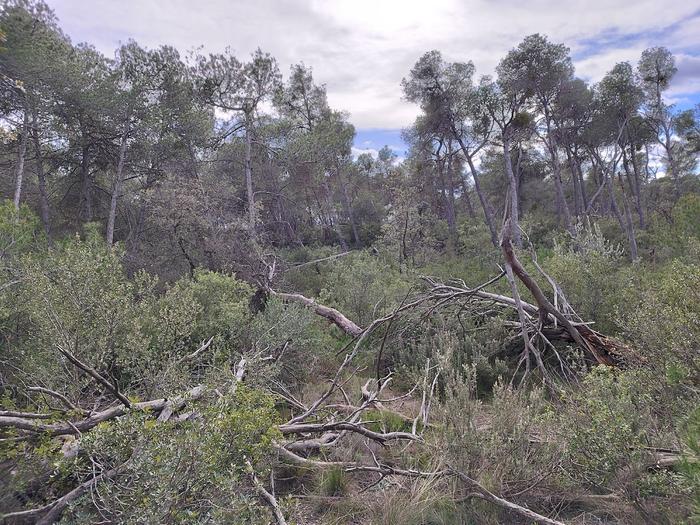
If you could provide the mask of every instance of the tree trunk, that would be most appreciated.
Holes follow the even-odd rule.
[[[451,141],[448,141],[448,150],[447,173],[447,180],[448,214],[451,219],[447,222],[451,222],[451,231],[455,241],[457,238],[457,216],[454,191],[455,189],[453,171],[453,160],[452,156],[453,154]]]
[[[569,147],[567,145],[565,148],[571,174],[574,192],[574,212],[577,217],[581,216],[585,208],[581,188],[581,183],[579,179],[576,163],[573,155]]]
[[[110,207],[107,226],[106,239],[108,246],[112,246],[113,242],[115,223],[116,218],[117,200],[122,188],[123,180],[123,169],[125,161],[127,145],[127,141],[129,130],[129,124],[128,124],[121,138],[119,152],[117,167],[115,177],[112,186],[112,193],[110,203]]]
[[[448,225],[448,229],[450,240],[454,241],[456,234],[456,225],[454,209],[454,200],[449,196],[450,189],[445,177],[445,163],[448,163],[448,172],[449,170],[449,156],[445,157],[442,162],[439,157],[436,159],[436,163],[441,189],[440,187],[444,208],[444,217]]]
[[[673,150],[673,145],[670,131],[668,125],[662,124],[664,135],[663,146],[666,151],[669,175],[674,182],[674,188],[677,200],[680,196],[680,184],[675,164],[675,160]]]
[[[324,180],[325,198],[327,210],[328,218],[328,223],[335,233],[341,246],[342,251],[348,251],[349,248],[346,240],[340,228],[337,220],[334,220],[333,213],[332,214],[333,207],[330,188],[327,180]]]
[[[92,195],[91,179],[89,170],[90,166],[90,146],[85,128],[81,124],[81,188],[79,210],[79,217],[86,222],[90,222],[93,218]]]
[[[467,161],[474,181],[475,189],[481,204],[484,215],[485,221],[490,232],[492,244],[497,248],[499,247],[498,237],[494,222],[494,213],[490,204],[481,189],[478,173],[473,163],[471,156],[468,151],[461,138],[457,136],[457,140]]]
[[[516,246],[521,247],[522,243],[519,225],[518,192],[518,182],[515,176],[512,164],[512,160],[510,154],[510,139],[508,129],[503,134],[502,138],[505,169],[509,183],[510,193],[510,218],[511,236]]]
[[[22,188],[22,184],[24,172],[24,168],[26,153],[28,137],[29,120],[28,113],[25,108],[24,112],[22,130],[19,144],[17,165],[16,170],[16,182],[14,196],[14,206],[17,211],[19,211]]]
[[[252,135],[251,131],[252,120],[250,115],[246,112],[245,139],[245,175],[247,192],[249,221],[249,227],[252,238],[256,237],[255,231],[256,223],[255,202],[253,189],[252,172],[252,161],[251,157],[252,153]]]
[[[567,231],[573,232],[570,212],[563,189],[563,186],[561,178],[561,170],[556,145],[550,133],[548,143],[548,148],[552,165],[556,194],[558,216]]]
[[[362,244],[359,235],[357,226],[354,217],[351,206],[346,182],[342,174],[340,167],[337,167],[337,175],[338,181],[341,187],[341,192],[344,210],[350,223],[355,246],[358,247]]]
[[[42,223],[48,240],[51,241],[48,196],[46,185],[46,179],[41,152],[41,147],[39,138],[38,121],[36,109],[34,107],[32,114],[32,132],[35,155],[36,168],[40,198],[40,211]]]
[[[582,167],[580,162],[576,161],[576,156],[575,159],[575,164],[579,185],[583,207],[584,210],[588,208],[588,199],[586,191],[585,182],[583,176],[583,172]]]
[[[636,204],[639,218],[640,229],[645,229],[646,227],[643,202],[641,194],[641,175],[637,160],[634,152],[634,148],[632,146],[631,151],[630,158],[633,170],[633,178],[635,189]]]
[[[469,194],[469,189],[467,185],[465,177],[464,178],[460,173],[459,177],[462,188],[463,196],[468,215],[472,219],[476,217],[471,200]]]
[[[621,174],[619,174],[619,181],[622,189],[622,193],[624,217],[624,223],[622,222],[622,218],[618,216],[618,219],[627,235],[630,247],[630,256],[632,261],[636,261],[638,258],[638,250],[630,206],[624,190],[624,185]],[[611,194],[614,200],[614,191],[612,191],[613,184],[611,184]],[[619,210],[616,214],[619,216]]]

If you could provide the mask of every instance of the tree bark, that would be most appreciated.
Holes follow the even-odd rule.
[[[15,209],[19,211],[21,196],[25,161],[28,138],[29,118],[27,111],[25,107],[23,118],[23,123],[19,145],[16,172],[14,198],[13,200]]]
[[[128,134],[130,130],[128,122],[124,131],[121,137],[118,160],[115,177],[112,185],[112,189],[106,234],[106,241],[109,247],[113,245],[114,230],[116,218],[117,200],[121,191],[123,183],[123,171],[126,155]]]
[[[46,179],[41,151],[41,147],[39,138],[38,121],[36,107],[32,112],[32,130],[33,144],[35,152],[35,159],[40,199],[40,213],[43,226],[49,242],[51,242],[50,221],[49,213],[48,196],[46,184]]]
[[[510,142],[509,131],[505,130],[502,136],[504,161],[507,177],[509,182],[510,194],[510,225],[512,238],[516,246],[521,246],[522,242],[519,225],[519,211],[518,206],[519,202],[518,195],[518,182],[515,175],[512,164],[512,160],[510,154]]]

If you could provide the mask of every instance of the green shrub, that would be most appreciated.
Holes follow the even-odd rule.
[[[640,455],[640,447],[644,442],[644,431],[639,422],[645,418],[639,409],[634,374],[619,374],[610,367],[597,366],[584,379],[580,391],[575,394],[568,404],[569,410],[562,415],[561,424],[562,436],[568,443],[569,462],[568,473],[578,482],[594,487],[605,487],[620,470],[633,463]]]
[[[250,462],[261,478],[269,471],[272,454],[272,442],[281,438],[275,424],[279,423],[272,397],[240,385],[233,396],[229,395],[207,406],[200,404],[197,417],[183,423],[158,423],[146,413],[133,413],[113,421],[101,424],[81,439],[81,447],[87,455],[104,468],[122,466],[119,475],[99,485],[93,498],[106,517],[121,523],[229,523],[233,522],[268,523],[267,509],[260,503],[248,474],[246,461]],[[93,500],[89,498],[73,512],[75,516],[90,516]],[[91,469],[92,465],[86,461],[84,468]]]

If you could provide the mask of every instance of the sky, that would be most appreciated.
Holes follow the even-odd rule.
[[[405,147],[400,137],[401,129],[411,124],[419,109],[402,99],[400,83],[420,56],[428,50],[439,49],[448,61],[474,61],[478,75],[491,74],[499,60],[528,34],[540,33],[569,46],[578,76],[595,83],[618,61],[636,62],[645,47],[664,45],[676,55],[678,71],[666,98],[682,109],[700,102],[700,0],[359,0],[46,0],[55,11],[65,32],[76,42],[88,42],[111,57],[119,43],[132,38],[145,46],[173,45],[183,53],[196,49],[205,52],[222,52],[228,45],[242,60],[258,47],[276,57],[284,74],[292,64],[301,62],[313,68],[315,81],[326,85],[331,107],[347,111],[357,131],[354,152],[368,151],[372,154],[386,144],[403,157]]]

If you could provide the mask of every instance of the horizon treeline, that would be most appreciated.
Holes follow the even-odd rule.
[[[231,251],[258,240],[278,247],[337,245],[344,249],[371,246],[409,205],[445,225],[435,242],[457,246],[459,220],[481,218],[495,245],[504,206],[512,220],[514,238],[520,243],[519,222],[540,222],[554,230],[573,232],[576,224],[586,217],[613,218],[631,260],[650,253],[643,234],[654,217],[667,215],[681,195],[695,190],[699,146],[698,108],[678,112],[663,99],[676,71],[672,54],[662,47],[646,49],[636,64],[618,63],[594,86],[576,77],[568,48],[539,35],[528,36],[499,62],[495,76],[477,78],[472,62],[447,62],[437,50],[422,55],[401,84],[405,98],[420,105],[422,115],[403,133],[410,150],[402,164],[387,146],[374,158],[365,152],[353,159],[351,148],[355,132],[347,114],[328,106],[325,87],[314,80],[310,66],[294,65],[284,80],[273,57],[259,50],[243,60],[229,52],[182,58],[176,49],[166,46],[149,50],[129,40],[110,59],[88,44],[71,44],[49,7],[41,3],[9,2],[2,11],[2,140],[3,193],[18,205],[26,202],[40,217],[47,237],[59,237],[92,222],[99,223],[108,244],[122,240],[134,267],[156,267],[160,257],[176,262],[172,277],[200,265],[220,269],[231,261]]]

